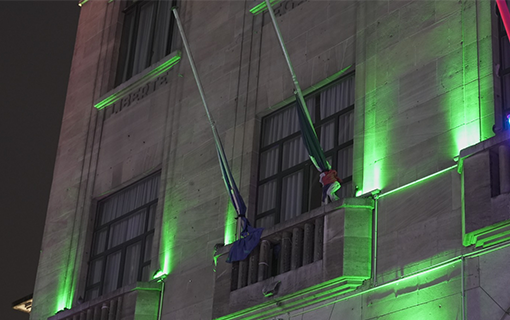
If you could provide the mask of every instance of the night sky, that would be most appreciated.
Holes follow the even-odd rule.
[[[13,320],[27,320],[29,315],[11,309],[11,303],[33,292],[53,169],[75,38],[79,12],[78,1],[60,0],[62,1],[0,1],[0,159],[1,163],[0,178],[0,230],[0,319]]]

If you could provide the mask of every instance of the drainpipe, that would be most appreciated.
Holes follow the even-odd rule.
[[[461,300],[462,316],[462,320],[465,320],[466,318],[465,307],[466,309],[465,300],[465,277],[464,264],[465,258],[463,255],[461,258]]]
[[[377,285],[377,254],[378,248],[377,250],[378,241],[377,243],[378,237],[378,202],[380,191],[381,190],[376,190],[372,192],[372,197],[374,200],[374,204],[373,227],[373,241],[372,245],[373,247],[372,272],[372,276],[373,286],[376,287]]]
[[[160,272],[158,272],[153,279],[153,281],[160,282],[161,284],[160,299],[158,309],[158,313],[157,320],[161,320],[163,303],[164,293],[165,285],[165,281],[167,277],[167,274],[160,274]]]

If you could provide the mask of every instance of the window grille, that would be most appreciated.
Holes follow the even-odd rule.
[[[149,271],[151,260],[151,251],[154,234],[154,224],[160,178],[158,173],[140,181],[135,184],[112,195],[98,203],[87,281],[85,297],[89,300],[115,290],[125,285],[139,281],[149,281]]]
[[[129,79],[154,63],[160,60],[170,53],[173,22],[171,7],[176,5],[176,1],[130,1],[124,11],[124,19],[123,28],[116,81],[116,86]]]
[[[302,141],[295,103],[263,118],[259,167],[258,192],[256,223],[257,227],[269,227],[297,216],[321,205],[322,186],[319,182],[319,173],[310,161],[305,147]],[[354,116],[354,75],[351,75],[328,87],[305,98],[319,140],[328,160],[343,181],[342,187],[337,193],[341,198],[352,195],[353,122]]]

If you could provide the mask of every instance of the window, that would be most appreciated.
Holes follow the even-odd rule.
[[[501,91],[503,114],[503,118],[510,113],[510,44],[508,36],[506,32],[498,9],[497,14],[499,41],[499,48],[500,50],[499,55],[500,57],[499,70],[498,74],[500,78],[501,82]],[[503,124],[504,128],[508,128],[508,122],[503,120]]]
[[[297,216],[321,205],[322,186],[319,182],[319,173],[310,161],[305,147],[302,141],[295,103],[262,119],[262,131],[259,169],[256,226],[269,227]],[[305,97],[306,101],[317,135],[328,160],[343,181],[342,187],[337,194],[341,197],[351,196],[352,192],[353,123],[354,111],[354,74],[322,90]]]
[[[103,200],[98,203],[87,281],[85,297],[87,301],[117,289],[125,285],[139,281],[148,281],[152,246],[154,231],[154,223],[160,177],[157,173]]]
[[[176,1],[141,1],[129,0],[124,12],[125,16],[124,21],[116,80],[117,85],[129,79],[154,63],[160,60],[170,53],[173,21],[173,17],[171,9],[176,3]]]

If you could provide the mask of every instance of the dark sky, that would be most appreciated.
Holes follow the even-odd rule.
[[[13,320],[28,320],[28,315],[12,310],[10,303],[33,292],[41,242],[60,128],[79,12],[78,0],[44,1],[0,1],[0,178],[0,319]]]

